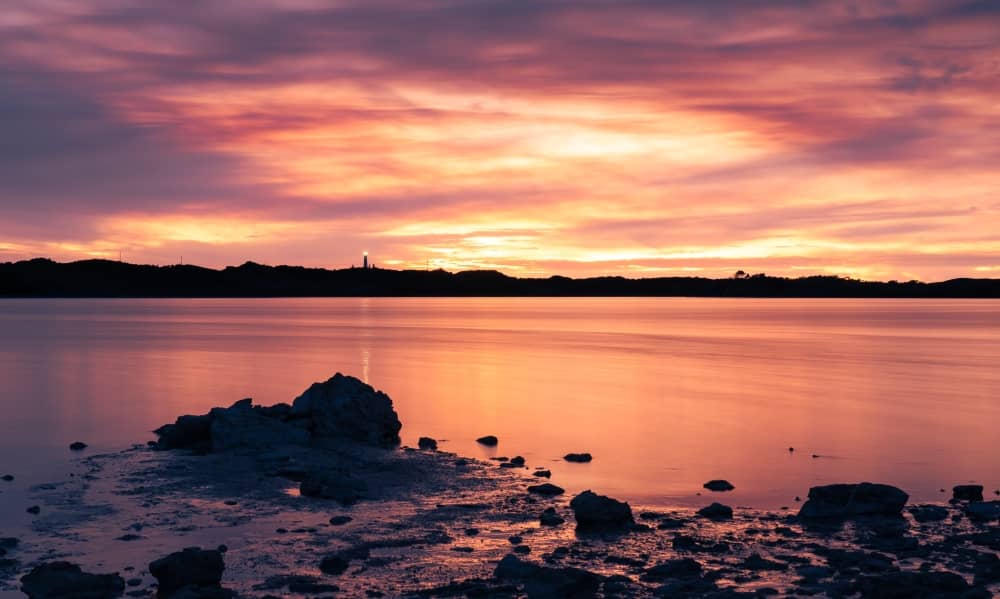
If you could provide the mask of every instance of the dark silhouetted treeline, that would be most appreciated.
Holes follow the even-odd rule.
[[[339,270],[285,266],[270,267],[250,262],[220,270],[187,265],[163,266],[138,265],[104,260],[91,260],[63,263],[41,258],[13,263],[0,263],[0,296],[13,297],[284,297],[307,296],[693,296],[716,297],[911,297],[934,298],[1000,298],[1000,279],[955,279],[938,283],[904,282],[869,282],[830,276],[814,276],[795,279],[738,273],[732,278],[673,277],[630,279],[619,277],[570,278],[558,276],[546,278],[514,278],[495,271],[474,271],[460,272],[348,268]]]

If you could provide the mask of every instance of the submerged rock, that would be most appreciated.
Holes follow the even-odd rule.
[[[310,474],[300,483],[300,493],[304,496],[335,500],[344,505],[350,505],[365,497],[368,490],[364,480],[355,479],[346,474],[329,472]]]
[[[700,576],[702,572],[702,567],[700,563],[691,558],[681,558],[679,559],[667,560],[647,569],[642,576],[643,581],[660,582],[667,579]]]
[[[864,482],[856,484],[835,484],[813,487],[809,491],[808,499],[800,509],[799,516],[803,518],[841,518],[865,515],[899,516],[909,497],[905,492],[898,488],[888,485]]]
[[[81,451],[87,448],[88,444],[78,441],[69,444],[69,449],[73,451]]]
[[[923,505],[921,506],[915,506],[909,509],[915,520],[920,523],[935,522],[945,520],[949,514],[949,510],[943,507],[934,505]]]
[[[549,496],[559,495],[565,493],[564,489],[553,484],[549,483],[544,483],[539,485],[532,485],[527,488],[528,492],[531,493]]]
[[[719,492],[732,491],[735,487],[729,482],[725,480],[712,480],[708,482],[703,485],[704,488],[714,492]]]
[[[1000,501],[992,501],[988,502],[971,502],[964,507],[964,511],[969,518],[973,520],[984,521],[991,521],[1000,519]]]
[[[31,599],[100,599],[118,597],[124,592],[125,580],[117,574],[94,574],[83,572],[79,566],[68,562],[58,561],[44,564],[36,567],[28,574],[21,578],[21,590]]]
[[[609,497],[597,494],[591,491],[587,490],[574,497],[570,504],[577,522],[577,527],[581,529],[624,529],[631,528],[635,523],[630,506],[625,502],[621,502]]]
[[[946,596],[957,596],[965,593],[972,588],[962,576],[953,572],[945,571],[913,572],[907,571],[897,571],[875,576],[867,576],[859,578],[857,586],[862,598],[897,598],[901,599],[916,598],[926,598]],[[990,596],[988,592],[981,596]]]
[[[438,450],[438,445],[436,440],[432,438],[428,437],[420,437],[418,440],[418,448],[422,450]]]
[[[158,593],[161,597],[165,596],[178,597],[177,591],[185,590],[183,596],[199,596],[196,591],[204,587],[220,589],[221,580],[224,569],[222,553],[217,550],[203,550],[197,547],[190,547],[149,563],[149,571],[158,580]],[[196,587],[191,589],[185,587]]]
[[[540,517],[540,524],[543,526],[557,526],[562,525],[565,521],[564,519],[556,514],[555,509],[550,507],[543,511]]]
[[[356,378],[338,373],[327,381],[313,384],[292,403],[292,416],[309,417],[313,436],[343,438],[381,447],[390,447],[400,444],[399,432],[402,426],[388,396]]]
[[[586,463],[592,461],[592,455],[589,453],[569,453],[564,456],[564,460],[570,462],[582,463]]]
[[[976,485],[968,484],[966,485],[958,485],[953,487],[953,499],[961,501],[983,501],[983,485]]]
[[[500,582],[515,582],[523,585],[525,593],[528,597],[595,597],[603,580],[601,576],[581,569],[569,567],[554,568],[537,565],[523,560],[510,553],[499,562],[494,572],[494,577]]]
[[[476,439],[477,443],[487,446],[498,446],[498,438],[492,435],[488,435]]]
[[[715,502],[697,511],[700,516],[714,520],[731,519],[733,516],[733,511],[731,507]]]

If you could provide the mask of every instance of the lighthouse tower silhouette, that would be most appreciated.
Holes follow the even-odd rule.
[[[368,261],[368,253],[366,250],[363,254],[363,266],[364,270],[369,268]]]

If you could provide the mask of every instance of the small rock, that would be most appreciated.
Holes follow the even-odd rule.
[[[352,517],[344,515],[337,515],[339,516],[334,516],[329,519],[329,524],[336,526],[341,526],[346,524],[352,521],[353,519]]]
[[[149,571],[158,580],[158,592],[162,595],[167,595],[185,587],[219,587],[224,569],[222,553],[217,550],[203,550],[197,547],[190,547],[154,561],[149,564]]]
[[[492,435],[488,435],[478,438],[476,441],[481,444],[487,446],[498,446],[498,438]]]
[[[125,580],[117,574],[94,574],[83,572],[80,566],[66,562],[59,561],[43,564],[32,569],[30,573],[20,579],[22,585],[21,589],[30,599],[42,599],[84,597],[90,599],[100,599],[116,597],[121,595],[125,587]]]
[[[424,450],[438,450],[438,444],[436,440],[432,438],[428,437],[420,437],[418,441],[418,445],[419,449]]]
[[[521,456],[516,456],[510,459],[509,464],[514,467],[523,467],[525,464],[525,458]]]
[[[733,511],[731,507],[715,502],[697,511],[700,516],[715,520],[730,519],[733,517]]]
[[[521,536],[517,535],[513,535],[508,538],[508,541],[513,545],[518,545],[522,543],[523,542],[523,538]]]
[[[87,448],[89,446],[81,441],[77,441],[69,444],[69,449],[75,451],[81,451]]]
[[[26,512],[31,514],[36,515],[40,513],[41,509],[38,505],[33,505],[35,506],[27,507]]]
[[[716,480],[711,480],[703,485],[704,488],[714,492],[722,492],[731,491],[735,488],[732,484],[725,480],[718,479]]]
[[[531,550],[530,546],[526,545],[518,545],[513,548],[513,553],[525,555],[528,554],[532,551]]]
[[[559,495],[565,493],[564,489],[553,484],[549,483],[544,483],[539,485],[532,485],[527,488],[528,492],[541,495],[550,496]]]
[[[625,502],[621,502],[609,497],[600,495],[587,490],[573,498],[569,505],[574,512],[578,528],[585,529],[618,529],[631,528],[635,523],[630,506]]]
[[[126,581],[127,586],[134,587],[141,586],[143,582],[141,578],[131,578]]]
[[[899,516],[908,499],[908,495],[900,489],[889,485],[864,482],[856,484],[834,484],[810,488],[808,499],[800,509],[799,516],[803,518],[843,518],[866,515],[880,515]]]
[[[551,476],[551,471],[549,470],[538,470],[533,473],[533,476],[538,477],[550,478]]]
[[[564,460],[569,462],[584,463],[592,461],[592,455],[588,453],[569,453],[564,456]]]
[[[12,475],[8,474],[1,476],[0,478],[5,481],[9,482],[14,480],[16,478]]]
[[[465,529],[464,534],[467,536],[476,536],[480,534],[480,530],[477,528],[472,527],[474,528],[469,528]]]
[[[983,491],[984,487],[981,485],[970,485],[958,485],[953,487],[953,499],[961,501],[983,501]]]
[[[451,548],[452,551],[464,553],[470,553],[474,552],[474,548],[467,546],[456,546]]]

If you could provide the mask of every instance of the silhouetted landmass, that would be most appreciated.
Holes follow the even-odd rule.
[[[277,297],[372,296],[687,296],[712,297],[890,297],[943,298],[1000,298],[1000,279],[959,278],[936,283],[908,282],[872,282],[833,276],[789,278],[739,274],[734,278],[668,277],[632,279],[621,277],[600,277],[576,279],[560,276],[544,278],[514,278],[495,271],[471,271],[461,272],[348,268],[337,270],[291,266],[267,266],[251,262],[218,270],[189,265],[153,266],[102,260],[90,260],[62,263],[42,258],[0,265],[0,296],[13,297]]]

